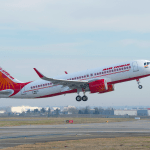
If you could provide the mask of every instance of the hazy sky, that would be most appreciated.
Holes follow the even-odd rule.
[[[64,74],[64,71],[73,72],[102,66],[135,59],[145,59],[150,60],[150,8],[149,10],[150,0],[77,0],[18,0],[5,0],[0,2],[0,65],[14,77],[24,82],[39,79],[33,68],[35,67],[48,77]],[[150,77],[141,80],[143,87],[142,91],[138,89],[136,81],[128,82],[116,85],[115,92],[111,92],[106,94],[86,94],[89,98],[88,102],[76,102],[75,98],[77,94],[73,94],[43,99],[26,100],[22,99],[0,99],[0,106],[16,106],[21,105],[42,106],[51,105],[56,106],[67,105],[84,106],[88,105],[90,106],[97,105],[102,106],[106,105],[110,106],[117,105],[150,105]]]

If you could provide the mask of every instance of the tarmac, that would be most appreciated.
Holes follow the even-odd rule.
[[[136,121],[123,122],[105,123],[100,123],[80,124],[74,124],[54,125],[31,125],[25,126],[5,127],[1,127],[0,130],[0,149],[2,149],[8,147],[13,147],[19,145],[27,144],[31,144],[47,142],[55,141],[76,140],[80,139],[101,138],[105,138],[126,137],[146,136],[150,136],[150,120],[138,120]]]

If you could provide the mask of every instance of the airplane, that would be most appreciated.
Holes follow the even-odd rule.
[[[115,90],[115,84],[133,80],[136,80],[138,84],[138,88],[142,90],[142,85],[140,85],[140,79],[146,77],[150,76],[150,61],[146,60],[133,60],[135,61],[130,61],[113,65],[87,70],[73,73],[69,73],[65,71],[65,73],[66,74],[51,78],[45,76],[41,73],[35,68],[34,69],[37,74],[40,78],[39,80],[24,83],[14,78],[7,72],[0,67],[0,98],[16,98],[27,99],[42,98],[51,97],[60,95],[73,93],[77,93],[76,99],[79,103],[82,99],[82,101],[88,101],[88,97],[84,94],[87,92],[100,94],[110,92]],[[83,92],[83,96],[81,98],[80,93]]]

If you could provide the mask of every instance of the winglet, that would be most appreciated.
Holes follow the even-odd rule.
[[[40,78],[43,78],[45,76],[39,72],[36,68],[33,68]]]

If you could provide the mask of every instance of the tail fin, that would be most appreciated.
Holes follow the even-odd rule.
[[[15,85],[19,84],[17,83],[23,83],[19,81],[14,78],[7,72],[0,67],[0,90],[10,89],[14,89]]]

